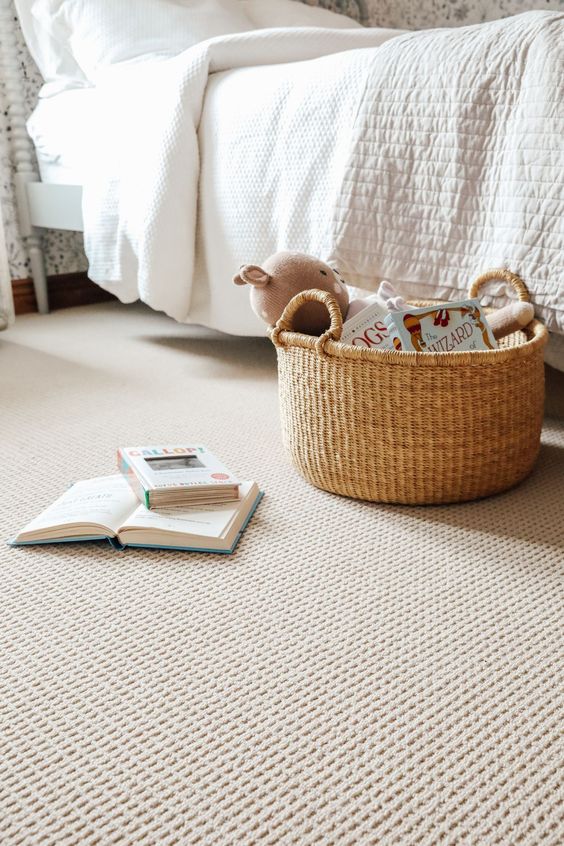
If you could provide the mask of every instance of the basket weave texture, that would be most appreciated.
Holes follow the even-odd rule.
[[[269,335],[277,348],[282,431],[284,443],[294,465],[311,484],[328,491],[359,499],[389,503],[420,504],[459,502],[494,494],[514,486],[530,473],[539,450],[544,401],[543,348],[547,339],[546,327],[534,319],[525,329],[502,340],[499,350],[431,353],[364,349],[339,343],[343,322],[336,300],[326,292],[311,289],[294,297]],[[304,302],[314,299],[327,305],[331,320],[330,328],[319,338],[291,332],[293,316]],[[504,269],[484,272],[470,287],[469,297],[476,297],[484,284],[495,278],[513,286],[520,300],[529,301],[528,290],[520,278]]]

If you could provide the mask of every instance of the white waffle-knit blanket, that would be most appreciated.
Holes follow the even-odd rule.
[[[364,69],[352,60],[350,51],[371,55],[371,49],[398,35],[398,30],[373,29],[268,29],[210,39],[173,58],[112,65],[98,80],[99,103],[96,156],[83,191],[83,216],[90,277],[125,302],[140,299],[180,321],[193,319],[194,305],[192,301],[197,239],[210,245],[199,258],[212,282],[214,300],[227,299],[229,310],[239,301],[250,314],[247,296],[232,290],[231,275],[243,261],[262,261],[270,252],[283,247],[318,249],[330,221],[333,200],[346,156],[353,116],[364,81]],[[238,69],[251,69],[247,84],[239,91],[232,117],[221,115],[203,128],[208,143],[199,144],[200,119],[208,102],[207,87],[211,76]],[[265,69],[272,92],[253,131],[252,102],[263,95],[262,80]],[[234,260],[219,270],[213,263],[223,250],[230,250]],[[198,192],[205,210],[213,200],[217,207],[205,217],[205,226],[198,218]],[[295,176],[309,170],[311,182],[294,192]],[[337,148],[339,164],[329,187],[326,177]],[[289,159],[286,149],[301,136],[300,154]],[[300,239],[289,245],[288,234],[299,218]],[[224,320],[215,316],[200,321],[225,329]],[[327,90],[326,77],[336,80],[332,92]],[[233,147],[226,153],[225,136],[233,139]],[[202,168],[209,160],[208,176],[202,178]],[[258,199],[267,195],[267,213]],[[328,72],[323,62],[328,55],[332,64]],[[255,334],[260,334],[261,326],[257,321]],[[343,98],[343,81],[348,84]],[[319,147],[325,160],[319,160]]]

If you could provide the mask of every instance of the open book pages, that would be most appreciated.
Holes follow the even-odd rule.
[[[118,450],[118,467],[142,502],[149,508],[173,507],[191,504],[204,504],[237,500],[239,483],[231,471],[223,464],[203,445],[186,446],[182,445],[157,446],[123,447]]]
[[[77,482],[22,530],[13,541],[13,545],[54,542],[89,540],[105,538],[114,539],[120,546],[152,546],[224,552],[232,551],[240,535],[262,496],[255,482],[241,482],[238,499],[224,503],[156,511],[149,510],[141,504],[122,475],[95,478]]]

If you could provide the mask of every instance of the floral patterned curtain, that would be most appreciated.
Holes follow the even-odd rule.
[[[11,278],[2,217],[0,208],[0,329],[4,329],[13,321],[14,317],[13,303],[11,287]]]

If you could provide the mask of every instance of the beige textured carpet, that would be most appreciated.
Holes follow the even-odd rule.
[[[236,554],[230,558],[148,551],[115,552],[106,544],[0,550],[0,671],[2,736],[0,748],[0,840],[2,844],[326,844],[556,844],[564,842],[561,777],[562,634],[564,539],[564,423],[548,423],[537,471],[518,490],[469,505],[434,508],[383,507],[344,500],[309,488],[286,464],[279,440],[274,353],[268,342],[220,338],[181,326],[141,308],[105,305],[19,319],[16,328],[0,335],[1,501],[2,538],[7,538],[76,478],[112,472],[116,445],[202,439],[244,477],[257,479],[267,493]]]

